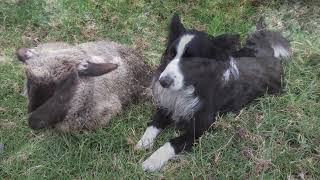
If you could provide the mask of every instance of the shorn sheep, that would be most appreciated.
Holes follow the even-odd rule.
[[[148,89],[151,72],[150,66],[145,63],[143,58],[134,50],[130,48],[111,41],[101,41],[97,42],[92,42],[75,45],[70,45],[66,43],[49,43],[40,45],[32,49],[24,48],[17,49],[17,58],[25,64],[26,74],[27,79],[26,86],[26,93],[28,100],[28,121],[29,125],[32,129],[53,128],[57,130],[65,132],[83,130],[94,130],[104,126],[117,114],[122,110],[123,106],[144,98],[148,95]]]

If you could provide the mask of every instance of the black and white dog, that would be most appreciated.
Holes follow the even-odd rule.
[[[152,86],[154,99],[157,106],[157,110],[142,137],[139,141],[135,148],[138,149],[144,149],[151,148],[156,137],[164,128],[173,123],[183,128],[184,133],[178,137],[172,139],[156,151],[146,160],[142,164],[144,170],[151,171],[159,170],[167,161],[175,156],[183,150],[190,150],[195,141],[213,124],[218,113],[222,113],[238,111],[250,102],[266,93],[279,93],[281,89],[282,66],[280,60],[280,56],[289,56],[289,44],[287,40],[282,37],[280,33],[268,31],[259,23],[257,26],[257,30],[248,37],[246,45],[238,51],[235,50],[239,43],[239,39],[237,35],[225,35],[214,37],[200,31],[185,29],[177,15],[174,15],[171,21],[167,46],[162,58],[161,63],[154,77]]]

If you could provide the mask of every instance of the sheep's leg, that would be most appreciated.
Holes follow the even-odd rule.
[[[193,145],[201,136],[213,123],[215,118],[212,116],[210,116],[210,113],[204,112],[200,112],[192,119],[188,128],[185,133],[178,137],[172,139],[161,147],[151,155],[148,159],[144,161],[142,165],[144,170],[147,171],[155,171],[160,170],[165,163],[176,156],[178,154],[184,150],[191,150],[191,149]]]
[[[75,71],[69,75],[63,80],[58,83],[56,92],[54,94],[51,98],[47,100],[44,104],[39,107],[34,111],[29,114],[29,126],[33,129],[39,129],[48,127],[58,122],[63,120],[63,119],[66,115],[70,107],[70,101],[72,98],[75,92],[77,83],[78,83],[78,75],[76,71]]]
[[[80,118],[84,118],[81,121],[85,128],[90,130],[94,130],[100,128],[104,126],[116,115],[121,112],[122,108],[122,105],[120,100],[117,95],[113,94],[108,94],[107,96],[103,97],[93,97],[95,98],[94,102],[96,102],[96,104],[94,110],[88,114],[88,117],[78,117]]]
[[[66,117],[64,121],[57,123],[54,127],[60,131],[65,132],[75,131],[80,130],[95,130],[104,127],[116,114],[121,113],[122,105],[120,100],[116,94],[101,94],[98,92],[93,95],[94,96],[89,97],[90,101],[86,101],[85,106],[80,108],[72,109],[75,111],[67,113],[72,117]],[[71,116],[75,114],[77,116]]]
[[[135,147],[135,149],[148,149],[152,147],[153,145],[154,140],[160,132],[170,124],[171,124],[172,120],[167,112],[168,111],[166,111],[162,109],[158,109],[156,113],[154,115],[152,119],[153,120],[148,123],[148,126],[145,132]]]

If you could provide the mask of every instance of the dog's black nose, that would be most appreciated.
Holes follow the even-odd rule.
[[[171,78],[167,76],[163,77],[161,77],[159,81],[161,86],[164,88],[166,88],[170,87],[174,80]]]

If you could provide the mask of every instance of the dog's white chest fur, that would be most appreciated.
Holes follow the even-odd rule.
[[[158,80],[154,85],[153,88],[153,97],[156,104],[158,106],[172,113],[172,119],[176,121],[177,121],[181,120],[179,119],[188,120],[193,117],[194,112],[198,110],[200,106],[200,100],[198,97],[194,96],[194,90],[195,90],[193,86],[189,86],[176,91],[165,88],[163,88],[160,84]]]

